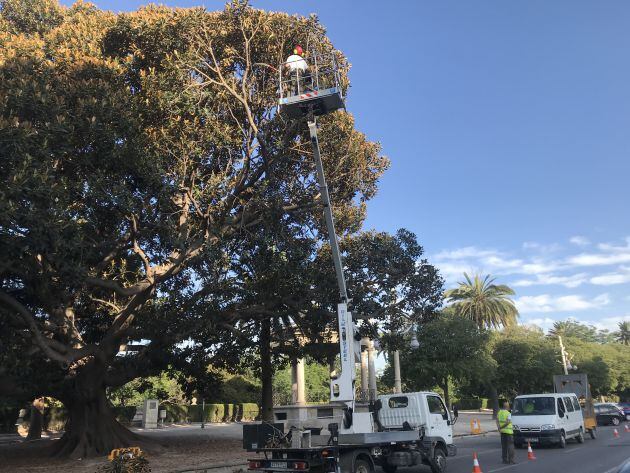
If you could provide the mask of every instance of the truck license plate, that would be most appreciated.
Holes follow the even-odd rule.
[[[287,463],[285,462],[272,461],[271,463],[270,461],[270,468],[274,469],[278,468],[279,469],[286,469],[287,467]]]
[[[527,442],[534,443],[538,442],[538,438],[525,438],[526,443]]]

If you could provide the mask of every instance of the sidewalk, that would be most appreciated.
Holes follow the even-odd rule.
[[[471,420],[476,419],[479,421],[483,434],[497,431],[496,422],[492,418],[492,411],[486,411],[478,412],[474,411],[459,411],[459,417],[453,428],[454,437],[461,437],[471,435],[471,428],[470,424]]]

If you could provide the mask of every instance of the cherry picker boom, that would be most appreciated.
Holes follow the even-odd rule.
[[[339,291],[338,316],[338,337],[341,371],[331,373],[330,390],[330,406],[343,406],[341,421],[328,424],[329,436],[313,435],[312,428],[304,426],[292,426],[286,434],[283,424],[263,423],[243,426],[243,439],[244,449],[265,455],[249,461],[249,469],[263,472],[372,473],[376,466],[381,466],[386,473],[394,473],[398,466],[405,467],[423,463],[429,465],[433,473],[445,472],[447,456],[456,455],[456,448],[452,443],[452,419],[440,395],[430,392],[382,395],[368,406],[358,406],[355,399],[356,363],[360,362],[360,346],[349,304],[342,258],[336,233],[329,192],[327,187],[317,134],[317,117],[345,108],[338,66],[335,54],[320,54],[315,48],[302,57],[302,49],[298,46],[288,60],[279,67],[279,94],[278,111],[290,119],[306,119],[308,126],[323,209]]]

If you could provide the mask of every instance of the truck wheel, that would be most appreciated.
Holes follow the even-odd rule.
[[[577,443],[581,444],[585,441],[583,433],[581,429],[580,431],[576,437],[576,439]]]
[[[388,463],[384,463],[382,466],[383,471],[386,473],[396,473],[397,467],[396,465],[389,465]]]
[[[620,421],[618,417],[613,417],[612,419],[612,423],[614,426],[618,426],[620,423]]]
[[[566,446],[566,437],[564,432],[561,432],[560,440],[558,444],[559,448],[564,449]]]
[[[431,473],[446,473],[447,464],[446,451],[441,447],[439,446],[434,449],[434,456],[430,466],[431,466]]]
[[[591,439],[596,439],[597,437],[597,431],[595,427],[594,427],[590,429],[589,432]]]
[[[373,473],[372,470],[370,463],[365,460],[361,459],[356,459],[354,462],[354,469],[353,473]]]

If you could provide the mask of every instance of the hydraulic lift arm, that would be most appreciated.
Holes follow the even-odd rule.
[[[348,300],[345,277],[343,271],[343,263],[335,229],[329,193],[325,178],[320,152],[317,134],[317,126],[315,117],[309,117],[308,124],[321,194],[324,216],[326,223],[337,280],[340,296],[340,302],[338,306],[338,329],[341,364],[341,372],[331,376],[330,389],[330,401],[344,402],[349,408],[354,409],[355,391],[355,362],[360,361],[360,347],[354,337],[355,330],[352,316],[347,306]]]

